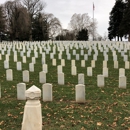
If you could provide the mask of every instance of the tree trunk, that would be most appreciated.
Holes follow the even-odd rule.
[[[30,28],[29,33],[29,41],[32,41],[32,28]]]
[[[129,34],[128,40],[130,43],[130,32]]]
[[[32,41],[32,23],[33,19],[30,13],[30,19],[29,32],[29,41]]]
[[[117,36],[118,40],[119,42],[119,36]]]
[[[120,38],[122,42],[122,37],[120,37]]]

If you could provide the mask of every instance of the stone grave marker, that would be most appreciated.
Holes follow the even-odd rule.
[[[16,66],[17,70],[22,70],[22,66],[21,62],[16,62]]]
[[[103,75],[104,77],[108,77],[108,69],[109,68],[105,67],[103,69]]]
[[[4,63],[4,67],[5,69],[9,69],[9,61],[5,60]]]
[[[13,58],[14,58],[14,62],[17,62],[17,55],[14,55]]]
[[[129,69],[130,68],[130,64],[129,61],[125,61],[125,69]]]
[[[12,69],[7,69],[6,72],[6,80],[9,81],[13,81],[13,73]]]
[[[58,55],[58,59],[62,59],[62,54],[60,52]]]
[[[48,83],[46,83],[42,85],[43,95],[43,101],[52,101],[53,100],[52,91],[52,84]]]
[[[32,57],[32,63],[36,64],[34,63],[36,63],[36,58],[34,57]]]
[[[84,78],[84,74],[83,73],[79,73],[81,74],[78,74],[78,84],[85,84]]]
[[[52,59],[52,65],[55,66],[56,66],[56,59]]]
[[[41,60],[42,64],[46,64],[46,58],[42,58],[42,60],[41,58],[42,62]]]
[[[47,64],[43,64],[42,67],[42,71],[46,71],[44,72],[48,73],[48,65]]]
[[[27,52],[27,57],[29,58],[30,57],[30,53],[32,52],[28,51]]]
[[[60,72],[62,73],[58,73],[58,84],[60,85],[64,85],[64,73]]]
[[[24,70],[22,74],[23,76],[23,82],[29,82],[29,71],[28,70]]]
[[[104,87],[104,76],[102,75],[97,75],[97,86],[100,87]]]
[[[39,71],[39,82],[42,83],[46,83],[46,72],[45,71],[41,71],[40,73]]]
[[[76,64],[75,65],[75,60],[71,60],[71,66],[75,66]]]
[[[59,65],[57,67],[57,74],[60,73],[64,72],[62,71],[62,67],[63,66]]]
[[[81,60],[81,67],[85,67],[85,60]]]
[[[103,63],[103,68],[106,67],[107,67],[107,61],[104,60]]]
[[[124,68],[120,68],[119,71],[119,76],[125,76],[125,69]]]
[[[76,60],[79,60],[80,59],[79,56],[80,58],[79,54],[76,54]]]
[[[34,63],[29,63],[29,70],[30,72],[34,72]]]
[[[71,54],[67,54],[67,60],[71,60]]]
[[[65,59],[61,59],[61,65],[64,66],[65,66]]]
[[[5,60],[8,61],[9,61],[9,54],[6,54],[5,56]]]
[[[24,83],[18,83],[17,86],[17,100],[26,100],[25,94],[26,88],[26,84]]]
[[[117,61],[117,55],[114,55],[113,57],[113,61]]]
[[[84,59],[85,61],[88,60],[88,55],[86,54],[84,54]]]
[[[77,67],[75,66],[71,66],[71,75],[77,75]]]
[[[76,102],[79,103],[85,103],[85,85],[81,84],[79,84],[75,86],[75,94]]]
[[[24,111],[22,125],[22,126],[21,130],[42,130],[42,117],[41,104],[39,100],[41,97],[41,90],[35,86],[33,85],[32,87],[27,90],[26,89],[25,95],[27,99],[26,106],[25,104]]]
[[[118,69],[118,61],[114,61],[114,68],[117,69]]]
[[[95,60],[91,60],[91,67],[94,68],[95,68]]]
[[[126,76],[125,76],[121,75],[123,76],[119,76],[119,88],[124,88],[125,90],[126,86]]]
[[[22,58],[22,62],[25,63],[26,63],[26,56],[23,56]]]
[[[92,67],[87,67],[87,76],[92,76]]]

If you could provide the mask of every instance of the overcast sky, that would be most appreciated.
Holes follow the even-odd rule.
[[[69,21],[70,23],[71,16],[75,13],[79,14],[88,13],[88,14],[92,19],[93,15],[93,2],[95,7],[94,13],[95,19],[97,19],[98,24],[97,27],[98,27],[97,30],[98,33],[103,36],[105,32],[107,33],[108,24],[109,20],[109,14],[111,10],[115,3],[115,0],[92,0],[94,1],[88,0],[44,0],[44,1],[47,5],[45,9],[45,12],[55,14],[53,15],[59,19],[61,23],[63,28],[67,29],[68,25]],[[0,3],[3,3],[7,0],[0,0]]]

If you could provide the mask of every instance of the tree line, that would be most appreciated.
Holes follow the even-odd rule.
[[[110,13],[109,22],[108,33],[108,37],[110,40],[114,39],[119,41],[120,40],[121,40],[121,42],[123,37],[128,38],[128,41],[130,41],[130,0],[124,0],[126,1],[120,0],[116,0],[115,3],[115,4],[112,9]]]
[[[0,34],[3,39],[14,40],[22,40],[20,41],[27,40],[31,41],[34,40],[44,40],[53,39],[57,32],[58,33],[61,28],[61,24],[58,18],[56,18],[53,14],[45,13],[44,10],[46,6],[46,3],[40,0],[15,0],[13,1],[8,1],[6,2],[2,5],[0,5]]]
[[[95,40],[97,39],[101,39],[101,36],[97,33],[96,29],[97,27],[97,23],[96,18],[93,23],[93,20],[89,16],[87,13],[83,14],[77,14],[75,13],[71,18],[69,25],[69,29],[63,29],[60,20],[50,13],[45,13],[45,11],[46,3],[41,0],[16,0],[10,1],[10,0],[3,3],[5,4],[0,5],[0,38],[4,40],[14,40],[25,41],[23,40],[30,41],[39,41],[52,39],[61,40],[88,40],[90,36],[91,37],[95,36]]]

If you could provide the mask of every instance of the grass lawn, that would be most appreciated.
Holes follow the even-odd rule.
[[[49,54],[46,54],[46,62],[48,66],[47,83],[52,83],[53,87],[53,102],[43,102],[41,98],[42,109],[42,113],[43,129],[46,130],[58,130],[60,129],[67,130],[65,129],[74,130],[130,130],[130,69],[125,69],[125,74],[127,78],[127,89],[118,89],[119,75],[119,69],[114,69],[114,64],[113,59],[112,52],[109,48],[108,57],[109,59],[107,63],[109,71],[109,75],[108,78],[105,78],[105,88],[97,88],[97,75],[102,74],[102,69],[104,57],[103,58],[103,53],[98,50],[98,54],[97,61],[95,61],[96,66],[93,69],[93,76],[88,78],[87,73],[87,67],[92,66],[91,65],[91,60],[93,60],[94,50],[92,50],[91,56],[88,56],[88,60],[86,62],[86,67],[81,67],[81,60],[83,60],[84,56],[80,56],[80,60],[76,62],[77,74],[84,73],[85,77],[85,82],[86,100],[85,104],[79,104],[75,102],[75,87],[78,83],[78,75],[74,76],[71,75],[71,60],[67,60],[66,51],[63,51],[62,58],[65,59],[65,67],[63,67],[63,71],[65,75],[65,85],[57,85],[57,66],[52,66],[52,61]],[[16,85],[22,82],[22,71],[16,71],[16,62],[13,62],[13,51],[11,51],[9,62],[9,68],[13,70],[13,81],[6,81],[6,69],[4,69],[4,64],[5,56],[6,55],[2,55],[2,60],[0,60],[0,79],[1,87],[0,110],[0,130],[20,130],[22,122],[23,116],[24,106],[26,101],[17,101],[17,90]],[[36,59],[35,70],[35,72],[30,72],[30,81],[26,85],[27,89],[33,85],[34,85],[42,89],[42,84],[39,83],[39,73],[42,69],[41,59],[42,55],[40,53]],[[119,68],[124,68],[125,64],[120,54],[116,49],[116,53],[118,57]],[[22,63],[22,70],[29,70],[29,63],[31,63],[31,57],[27,59],[27,63]],[[77,49],[73,47],[70,51],[71,57],[72,59],[76,59],[74,55],[72,55],[72,50],[75,49],[77,54],[81,54],[80,53],[81,48]],[[57,65],[60,65],[60,61],[58,58],[58,51],[56,48],[56,53],[54,56],[57,61]],[[18,52],[18,61],[22,61],[22,57],[20,56],[20,52]],[[84,48],[85,55],[89,50]],[[54,50],[52,49],[53,45],[51,45],[51,49],[50,54]],[[34,55],[33,51],[31,51],[32,58]],[[125,54],[129,55],[129,50]],[[130,62],[130,55],[128,58]],[[45,52],[44,48],[42,52]],[[5,54],[8,52],[5,50]],[[26,51],[24,55],[26,55]]]

